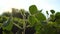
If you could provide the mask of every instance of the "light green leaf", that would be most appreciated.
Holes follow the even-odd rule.
[[[33,16],[29,16],[29,21],[31,26],[33,26],[36,22],[37,24],[37,19]]]
[[[46,20],[46,18],[44,14],[40,13],[39,13],[34,16],[40,21]]]

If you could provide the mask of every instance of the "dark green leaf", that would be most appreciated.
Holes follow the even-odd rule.
[[[3,30],[7,30],[10,31],[12,29],[13,23],[11,18],[10,17],[8,21],[3,23],[2,27],[3,25],[2,29],[3,27]]]
[[[55,12],[54,10],[50,10],[50,11],[53,15]]]
[[[36,14],[37,13],[37,9],[36,5],[31,5],[29,8],[30,13],[32,14]]]
[[[46,11],[46,14],[49,15],[48,11]]]

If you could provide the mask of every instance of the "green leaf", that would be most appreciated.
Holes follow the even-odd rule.
[[[55,20],[55,15],[51,14],[53,15],[50,15],[50,20],[53,21]]]
[[[31,26],[33,26],[36,22],[37,24],[37,19],[33,16],[29,16],[29,21]]]
[[[35,27],[36,32],[37,31],[40,31],[41,25],[39,24],[38,23]]]
[[[46,11],[46,14],[49,15],[48,11]]]
[[[55,15],[56,20],[57,19],[60,19],[60,12],[57,12]]]
[[[34,16],[40,21],[46,20],[46,18],[44,14],[40,13],[39,13]]]
[[[29,10],[32,15],[37,13],[38,10],[37,9],[36,5],[31,5],[29,8]]]
[[[10,31],[12,29],[13,25],[12,19],[10,17],[9,19],[6,23],[5,21],[2,26],[3,30],[7,30]]]
[[[10,22],[9,25],[8,24],[5,28],[3,25],[3,30],[8,30],[9,32],[12,28],[13,24],[14,23]]]
[[[55,15],[55,22],[58,22],[56,23],[60,25],[60,12],[57,12]]]
[[[54,10],[50,10],[50,11],[53,15],[55,12]]]

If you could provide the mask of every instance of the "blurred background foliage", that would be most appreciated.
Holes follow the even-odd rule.
[[[29,6],[29,12],[26,11],[26,10],[22,9],[19,10],[19,9],[12,8],[12,12],[5,12],[2,15],[0,15],[0,34],[60,34],[60,12],[57,12],[55,13],[55,10],[52,9],[52,10],[50,10],[51,14],[49,15],[49,11],[46,11],[46,13],[47,15],[45,16],[45,14],[42,13],[42,9],[40,10],[37,9],[36,5],[31,5],[31,6]],[[45,17],[47,16],[48,18]],[[49,16],[48,15],[49,15]],[[50,17],[49,17],[50,16]]]

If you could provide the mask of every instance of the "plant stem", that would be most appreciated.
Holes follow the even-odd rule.
[[[23,15],[23,22],[24,20],[23,27],[23,33],[21,34],[25,34],[25,28],[26,30],[25,26],[26,27],[25,19],[25,15]]]

